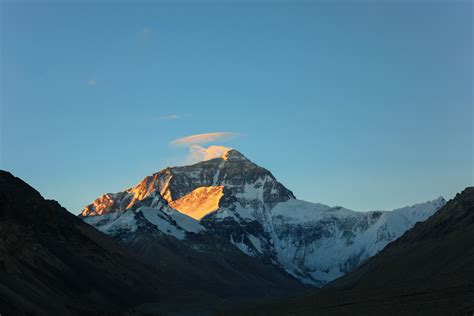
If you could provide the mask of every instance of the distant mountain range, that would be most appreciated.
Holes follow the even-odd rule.
[[[80,215],[86,222],[123,243],[127,243],[134,235],[152,231],[156,234],[166,235],[187,243],[199,240],[201,235],[211,242],[216,238],[229,241],[243,253],[274,265],[305,283],[321,286],[350,271],[385,247],[390,242],[398,238],[416,223],[427,219],[446,203],[441,197],[431,201],[391,211],[358,212],[343,208],[297,200],[291,191],[286,188],[267,170],[253,163],[238,151],[231,149],[219,157],[188,166],[167,168],[145,178],[134,187],[121,192],[104,194],[83,210]],[[197,242],[196,247],[203,247],[202,242]]]

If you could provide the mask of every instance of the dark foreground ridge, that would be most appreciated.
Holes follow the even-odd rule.
[[[46,200],[35,190],[20,179],[4,171],[0,171],[0,314],[5,315],[69,315],[124,310],[135,305],[158,300],[158,273],[151,268],[142,264],[123,250],[115,241],[99,232],[62,208],[56,201]]]
[[[187,244],[165,235],[148,233],[145,227],[120,243],[98,231],[67,211],[55,201],[45,199],[29,185],[5,171],[0,171],[0,315],[102,315],[107,312],[117,315],[158,315],[174,313],[214,315],[222,307],[231,308],[262,298],[277,298],[308,289],[290,276],[276,268],[244,254],[225,240],[200,236],[198,241],[201,246],[198,250],[194,244]]]
[[[236,314],[294,315],[357,314],[398,315],[417,314],[429,315],[454,314],[472,315],[474,310],[474,187],[469,187],[459,194],[428,220],[417,224],[398,239],[387,246],[381,253],[370,259],[356,270],[334,281],[318,292],[294,299],[242,310]]]

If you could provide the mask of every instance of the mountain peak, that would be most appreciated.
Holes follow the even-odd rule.
[[[224,205],[238,201],[242,207],[246,207],[254,211],[267,209],[276,204],[294,197],[293,193],[287,189],[267,170],[253,163],[237,150],[221,146],[211,146],[207,148],[199,146],[192,146],[191,151],[197,159],[199,155],[204,158],[200,162],[186,166],[170,167],[146,177],[134,187],[118,193],[107,193],[85,207],[81,214],[82,217],[102,215],[109,213],[122,212],[133,207],[137,203],[144,203],[151,207],[163,200],[179,211],[198,220],[210,213],[217,211]],[[146,202],[142,202],[149,197],[151,198]]]
[[[226,161],[229,159],[232,160],[249,160],[245,156],[238,151],[232,148],[228,147],[215,145],[207,147],[207,148],[196,145],[190,148],[190,155],[191,153],[190,162],[198,162],[207,161],[213,159],[222,159]]]
[[[243,154],[238,151],[234,149],[230,149],[224,153],[220,158],[221,158],[227,161],[228,160],[248,160]]]

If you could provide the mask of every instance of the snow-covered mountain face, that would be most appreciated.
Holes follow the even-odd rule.
[[[230,207],[238,201],[245,208],[257,209],[270,208],[281,202],[294,198],[294,194],[277,181],[269,171],[254,164],[236,150],[230,150],[220,157],[188,166],[168,168],[145,178],[134,187],[115,194],[109,193],[102,196],[86,207],[82,212],[81,216],[95,216],[128,209],[147,198],[151,207],[162,198],[179,210],[181,204],[185,209],[188,204],[200,205],[199,209],[202,214],[194,214],[195,212],[182,211],[198,220],[221,207]],[[188,203],[182,203],[185,199]],[[206,214],[203,210],[207,210]]]
[[[392,241],[398,238],[417,222],[426,220],[445,204],[443,197],[432,201],[391,211],[356,212],[340,207],[329,207],[324,205],[295,200],[291,200],[277,205],[272,211],[272,223],[275,234],[274,239],[278,262],[290,273],[304,282],[320,286],[339,277],[352,270],[368,258],[376,254]]]
[[[145,178],[136,186],[122,192],[103,195],[85,208],[80,215],[87,222],[100,230],[121,240],[138,230],[151,229],[184,241],[198,234],[214,235],[228,240],[247,255],[259,257],[265,261],[279,266],[303,282],[320,286],[352,270],[367,258],[374,255],[413,226],[416,222],[425,220],[446,203],[443,198],[392,211],[355,212],[341,207],[334,207],[297,200],[269,171],[253,163],[236,150],[228,150],[223,156],[188,166],[168,168]]]
[[[166,202],[158,196],[157,197],[145,199],[136,203],[128,209],[115,210],[97,215],[82,215],[84,221],[106,234],[111,235],[120,241],[129,238],[135,233],[139,231],[153,231],[159,234],[172,236],[179,240],[183,240],[193,235],[205,231],[205,228],[196,220],[169,207]]]

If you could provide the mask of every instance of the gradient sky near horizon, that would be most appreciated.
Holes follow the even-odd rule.
[[[75,214],[102,193],[116,192],[134,185],[145,176],[170,165],[178,165],[187,162],[189,146],[177,139],[203,133],[224,133],[201,146],[220,145],[236,148],[253,161],[267,168],[300,199],[359,210],[391,209],[444,196],[448,198],[473,183],[473,5],[471,1],[329,1],[313,2],[289,1],[159,2],[155,3],[92,1],[59,3],[51,1],[1,1],[1,56],[0,167],[22,178],[48,198],[54,198]]]

